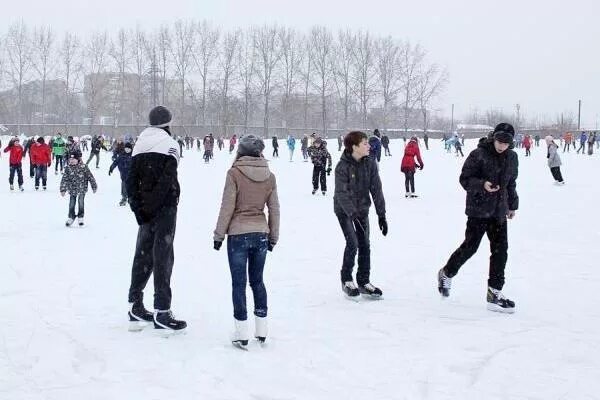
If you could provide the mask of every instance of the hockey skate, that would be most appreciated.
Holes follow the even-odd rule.
[[[155,330],[160,336],[164,337],[168,337],[172,335],[184,333],[187,326],[186,322],[182,320],[176,320],[171,310],[155,310],[153,317],[153,319]]]
[[[142,330],[153,322],[153,313],[147,311],[141,301],[134,303],[130,303],[130,308],[128,312],[129,322],[129,326],[128,330],[131,332],[137,332]]]
[[[78,224],[80,227],[84,226],[84,221],[83,217],[79,217],[78,220]]]
[[[73,218],[68,218],[66,222],[65,221],[65,226],[68,227],[69,227],[73,224],[74,220]]]
[[[313,189],[312,192],[313,196],[317,191],[317,189]]]
[[[347,299],[355,301],[358,301],[360,295],[360,291],[359,290],[356,286],[353,281],[347,281],[342,283],[342,290],[344,293]]]
[[[366,283],[365,285],[360,285],[358,286],[358,290],[363,297],[371,299],[378,300],[382,299],[382,292],[381,290],[370,283]]]
[[[10,185],[10,191],[13,191],[14,189],[14,185]]]
[[[505,313],[515,313],[515,303],[504,296],[501,291],[490,287],[488,287],[487,294],[487,309],[491,311]]]
[[[439,270],[438,275],[438,290],[442,297],[449,297],[450,290],[451,288],[451,284],[452,278],[447,277],[445,273],[443,268]]]

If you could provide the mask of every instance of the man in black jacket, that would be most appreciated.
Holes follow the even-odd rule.
[[[507,237],[507,218],[512,220],[519,205],[519,198],[516,191],[516,181],[518,174],[518,156],[511,148],[515,129],[510,124],[502,123],[497,125],[491,138],[482,139],[476,149],[470,153],[465,162],[460,177],[460,183],[467,192],[465,213],[468,217],[464,243],[451,255],[447,263],[438,273],[438,289],[443,297],[449,296],[451,280],[458,272],[460,268],[477,250],[484,234],[489,238],[491,251],[487,297],[488,309],[494,311],[514,313],[516,303],[504,297],[501,291],[505,281],[504,271],[507,259],[508,242]]]
[[[360,293],[375,298],[382,297],[382,291],[370,283],[370,258],[369,225],[368,215],[372,196],[379,219],[379,227],[383,235],[387,235],[388,228],[385,213],[385,202],[376,161],[369,156],[368,136],[362,132],[350,132],[344,139],[344,151],[335,169],[335,180],[334,211],[337,217],[346,240],[346,244],[341,272],[342,290],[350,299],[356,299]],[[358,268],[356,276],[358,287],[354,284],[352,272],[358,251]]]
[[[96,157],[96,169],[100,168],[99,167],[99,162],[100,150],[103,149],[107,152],[107,149],[104,144],[104,140],[103,140],[102,136],[98,135],[99,136],[94,136],[94,138],[92,139],[90,155],[86,163],[87,166],[89,164],[93,157]]]
[[[179,158],[178,143],[171,136],[169,127],[172,117],[170,111],[161,105],[150,110],[149,118],[150,126],[141,133],[133,150],[130,170],[127,180],[127,192],[132,210],[139,225],[135,254],[132,267],[132,275],[129,293],[129,304],[130,330],[140,330],[149,322],[153,322],[156,329],[161,329],[168,333],[183,331],[187,325],[185,321],[176,320],[170,310],[171,302],[171,294],[170,281],[174,260],[173,246],[180,189],[177,174]],[[152,273],[154,274],[154,314],[147,311],[143,303],[143,291]]]

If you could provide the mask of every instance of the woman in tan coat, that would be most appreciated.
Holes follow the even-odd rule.
[[[232,294],[235,329],[232,339],[234,345],[245,347],[249,343],[246,302],[246,285],[248,280],[252,290],[254,299],[255,337],[261,342],[266,341],[267,329],[267,292],[262,278],[267,251],[272,251],[278,240],[280,211],[275,177],[271,172],[262,154],[265,146],[261,139],[249,134],[240,139],[236,159],[227,174],[220,212],[214,235],[214,249],[219,250],[226,235],[228,235],[227,248],[229,264],[232,278]],[[268,208],[268,219],[264,212],[265,204]]]

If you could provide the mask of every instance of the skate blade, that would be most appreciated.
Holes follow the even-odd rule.
[[[239,341],[232,341],[232,345],[237,348],[246,351],[248,351],[248,341],[244,341],[245,343],[245,344],[241,341],[237,340]]]
[[[139,332],[143,330],[151,324],[150,322],[140,321],[129,321],[128,331],[131,332]]]
[[[187,334],[186,333],[186,328],[180,329],[181,330],[176,330],[161,328],[155,328],[154,330],[155,335],[156,335],[163,338],[169,338],[173,336],[178,336]]]
[[[515,312],[515,308],[504,308],[492,303],[488,303],[487,305],[487,309],[490,311],[497,312],[501,313],[512,314]]]
[[[359,303],[358,302],[360,301],[360,296],[351,296],[347,294],[344,294],[344,297],[348,300]]]
[[[383,296],[381,295],[373,295],[365,293],[361,293],[361,297],[366,299],[375,301],[382,300],[383,300]]]

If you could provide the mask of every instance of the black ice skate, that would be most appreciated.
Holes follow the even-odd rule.
[[[451,287],[451,282],[452,278],[447,277],[444,272],[443,268],[439,270],[438,275],[438,289],[440,294],[444,297],[449,297],[449,295]]]
[[[128,312],[129,320],[129,331],[134,332],[140,331],[151,324],[154,320],[153,313],[147,311],[141,301],[134,303],[130,303],[130,308]]]
[[[501,291],[490,287],[488,287],[487,294],[487,309],[494,312],[511,313],[515,313],[515,303],[504,296]]]
[[[121,199],[120,203],[119,201],[119,206],[126,206],[127,204],[127,200],[125,199]]]
[[[10,191],[13,191],[14,189],[14,185],[10,185]]]
[[[317,189],[313,189],[312,192],[313,196],[317,191]]]
[[[322,191],[322,195],[325,196],[326,195],[326,191]]]
[[[19,186],[19,189],[22,193],[24,191],[24,187],[23,186]]]
[[[173,313],[169,310],[161,311],[163,310],[156,310],[153,317],[154,327],[162,336],[167,337],[173,334],[177,334],[185,332],[185,328],[187,327],[187,323],[182,320],[176,320],[173,315]]]
[[[65,226],[68,227],[69,227],[73,224],[74,220],[75,219],[70,218],[69,217],[65,223]]]
[[[370,283],[366,283],[365,285],[359,285],[358,288],[359,291],[362,296],[365,297],[372,299],[382,299],[382,292],[381,290]]]
[[[356,286],[353,281],[348,281],[343,283],[342,284],[342,289],[346,297],[351,300],[358,301],[358,300],[360,293],[359,289]]]

